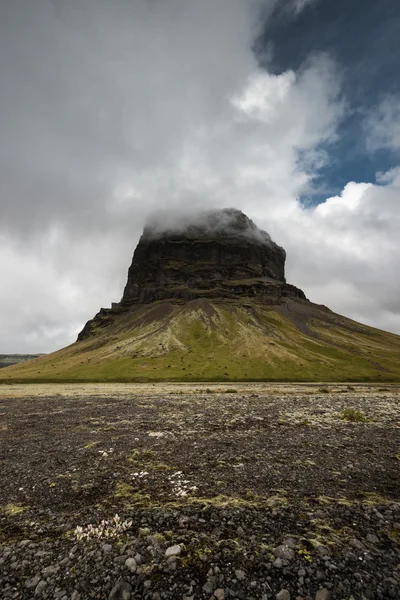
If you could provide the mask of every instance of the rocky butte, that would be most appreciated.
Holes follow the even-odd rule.
[[[97,322],[106,323],[105,317],[127,310],[138,304],[146,304],[164,300],[193,300],[197,298],[230,299],[245,297],[257,298],[266,303],[280,303],[282,298],[294,298],[307,300],[303,291],[285,282],[285,269],[286,251],[271,240],[268,233],[260,229],[241,211],[233,208],[199,214],[193,221],[179,222],[173,230],[163,230],[156,223],[145,228],[134,253],[122,299],[119,303],[113,303],[111,309],[101,309],[95,319],[89,322],[78,336],[78,340],[83,340],[93,332],[92,325]]]
[[[0,380],[17,381],[151,381],[164,380],[191,381],[201,380],[390,381],[400,380],[400,337],[357,323],[308,300],[303,291],[285,281],[285,251],[238,209],[226,209],[203,213],[168,225],[164,216],[154,220],[145,228],[134,253],[122,299],[108,308],[103,308],[84,327],[74,344],[57,352],[25,364],[0,370]]]

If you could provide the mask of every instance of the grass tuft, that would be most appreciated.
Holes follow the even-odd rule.
[[[348,407],[343,409],[339,415],[339,419],[351,422],[365,422],[363,423],[369,422],[369,420],[366,416],[364,412],[354,408]]]

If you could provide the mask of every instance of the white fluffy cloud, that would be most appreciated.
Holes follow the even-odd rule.
[[[43,0],[26,4],[26,14],[10,7],[0,9],[0,60],[4,60],[6,98],[0,117],[0,163],[4,168],[1,180],[0,265],[1,352],[48,351],[72,342],[86,320],[121,296],[131,256],[148,214],[166,209],[172,219],[183,210],[232,206],[243,210],[288,250],[287,280],[303,288],[309,298],[346,315],[400,333],[399,285],[394,274],[399,248],[398,171],[380,175],[379,184],[350,182],[340,195],[315,208],[303,208],[297,199],[310,187],[319,168],[329,159],[329,147],[347,107],[341,93],[340,70],[328,56],[314,56],[297,72],[289,71],[276,75],[260,69],[252,49],[262,6],[264,19],[276,4],[271,0],[205,0],[129,1],[76,0],[56,9]],[[5,59],[5,51],[14,56],[13,64]],[[295,11],[301,4],[287,2]]]
[[[312,209],[304,210],[300,209],[287,231],[282,231],[282,236],[287,238],[286,244],[289,254],[288,277],[303,286],[310,298],[354,319],[381,328],[400,333],[400,280],[397,273],[397,264],[400,251],[400,241],[397,234],[400,229],[400,209],[398,202],[400,187],[400,176],[396,176],[382,184],[361,183],[349,182],[339,197],[332,198]]]

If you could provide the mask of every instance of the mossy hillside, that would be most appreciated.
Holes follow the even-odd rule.
[[[288,300],[289,312],[285,313],[273,306],[265,305],[251,299],[240,302],[201,300],[182,303],[154,303],[120,315],[103,327],[101,321],[88,339],[31,362],[0,370],[0,381],[136,381],[155,380],[198,381],[278,380],[301,381],[400,381],[400,337],[358,324],[315,305]],[[289,317],[295,310],[304,311],[295,318]]]

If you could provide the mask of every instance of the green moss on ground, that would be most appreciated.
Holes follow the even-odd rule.
[[[30,362],[0,370],[0,382],[68,382],[213,381],[327,381],[394,382],[400,380],[400,337],[358,324],[310,303],[288,299],[287,316],[283,316],[282,307],[264,305],[250,298],[244,304],[230,301],[201,300],[174,304],[160,302],[141,306],[132,311],[118,316],[105,328],[96,328],[91,338]],[[297,310],[296,319],[290,316]]]

